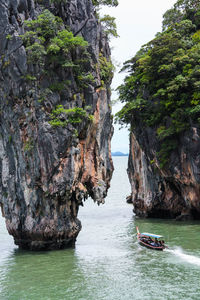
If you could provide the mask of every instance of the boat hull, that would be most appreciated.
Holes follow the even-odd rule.
[[[154,246],[150,244],[143,242],[138,236],[138,241],[140,245],[149,249],[160,251],[163,251],[165,248],[165,246]]]
[[[159,241],[157,240],[163,237],[163,236],[147,233],[144,233],[140,234],[139,229],[136,225],[137,235],[138,243],[142,246],[153,250],[162,251],[166,248],[168,248],[164,243],[164,241]]]

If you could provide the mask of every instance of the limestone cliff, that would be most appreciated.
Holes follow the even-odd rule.
[[[122,124],[127,124],[131,127],[129,164],[128,171],[132,189],[131,199],[134,205],[134,211],[138,216],[185,219],[192,218],[200,219],[200,201],[199,197],[200,189],[200,158],[199,153],[200,135],[200,69],[199,64],[200,54],[199,50],[200,34],[200,5],[199,1],[191,1],[185,0],[176,2],[173,7],[164,14],[163,23],[163,31],[156,34],[155,38],[150,41],[139,50],[134,57],[124,63],[123,70],[128,72],[123,84],[118,88],[121,101],[126,104],[116,115]]]
[[[106,74],[102,72],[103,65],[110,64],[110,51],[107,39],[98,20],[91,0],[71,0],[65,1],[1,0],[0,5],[0,92],[1,99],[0,120],[0,184],[1,196],[0,201],[2,214],[5,218],[8,232],[13,236],[16,244],[25,249],[54,249],[73,245],[82,225],[77,217],[79,205],[89,196],[99,203],[104,202],[113,170],[113,166],[110,151],[110,142],[113,132],[110,104],[110,86],[112,74]],[[65,47],[70,40],[74,42],[70,49]],[[45,19],[45,12],[49,19]]]
[[[131,133],[130,142],[130,151],[128,167],[128,173],[132,191],[131,197],[136,215],[143,217],[178,218],[179,219],[200,219],[200,203],[199,199],[200,195],[200,159],[199,155],[200,143],[200,131],[195,127],[193,127],[178,138],[178,148],[172,152],[168,164],[162,169],[158,159],[159,142],[156,136],[156,130],[151,128],[145,130],[141,128]]]

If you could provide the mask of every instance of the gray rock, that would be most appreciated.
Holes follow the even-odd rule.
[[[131,200],[134,206],[134,212],[139,216],[144,217],[167,218],[176,218],[177,220],[200,219],[200,162],[199,150],[200,148],[200,134],[199,129],[195,126],[191,127],[188,131],[179,136],[178,141],[178,147],[169,156],[169,163],[163,168],[161,168],[158,156],[159,142],[156,137],[156,128],[142,128],[139,123],[138,126],[131,135],[130,142],[130,151],[128,169],[128,173],[132,191]]]
[[[14,238],[16,244],[22,248],[35,250],[42,249],[58,249],[74,245],[77,236],[81,228],[81,224],[77,217],[79,206],[89,196],[99,203],[103,203],[106,196],[113,170],[110,148],[110,143],[113,131],[110,106],[109,83],[102,89],[96,88],[100,81],[99,70],[96,66],[100,52],[109,59],[111,55],[106,37],[103,35],[101,26],[96,18],[91,0],[69,0],[65,3],[52,4],[48,1],[43,1],[44,7],[32,0],[2,0],[0,4],[0,95],[1,99],[0,120],[0,203],[8,231]],[[70,74],[62,70],[58,70],[53,79],[58,82],[66,80],[70,82],[63,92],[51,91],[49,87],[52,80],[52,74],[41,76],[39,67],[33,63],[28,63],[26,50],[20,37],[24,30],[24,20],[36,18],[46,7],[53,13],[61,17],[66,25],[70,27],[74,34],[80,34],[89,44],[89,50],[91,57],[88,63],[88,72],[95,75],[96,81],[81,90],[77,86],[72,70]],[[89,106],[89,114],[95,116],[92,123],[85,119],[79,124],[69,124],[64,127],[52,127],[49,122],[51,119],[50,114],[57,105],[62,105],[66,108],[72,108],[78,106],[82,108]],[[25,79],[31,72],[35,72],[38,81]]]

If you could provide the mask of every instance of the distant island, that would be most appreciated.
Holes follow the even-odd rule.
[[[117,151],[119,152],[113,152],[111,153],[113,157],[114,156],[127,156],[130,154],[126,153],[127,154]]]

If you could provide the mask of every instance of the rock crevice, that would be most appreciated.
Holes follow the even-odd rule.
[[[73,245],[81,228],[81,224],[77,217],[79,207],[89,195],[99,203],[104,202],[113,170],[113,166],[110,151],[110,143],[113,131],[110,104],[110,88],[111,76],[107,82],[102,83],[100,72],[99,54],[101,53],[110,62],[110,51],[107,39],[97,18],[91,1],[85,0],[70,0],[66,2],[11,0],[0,2],[0,95],[1,99],[0,118],[0,185],[1,195],[0,202],[2,213],[5,218],[8,231],[14,238],[16,244],[22,248],[35,250],[42,249],[57,249]],[[27,29],[24,21],[36,19],[46,9],[55,16],[60,17],[63,23],[63,28],[67,28],[87,41],[88,60],[85,67],[86,77],[77,79],[76,69],[72,67],[61,68],[52,61],[49,65],[44,59],[46,73],[41,71],[36,61],[30,62],[27,50],[22,38]],[[59,106],[64,110],[59,116],[59,126],[52,126],[52,112]],[[82,119],[72,119],[71,124],[68,120],[69,116],[64,111],[75,114],[77,108],[82,109],[77,111],[83,115]],[[79,49],[72,51],[68,56],[73,62],[73,57],[78,57]]]
[[[156,137],[154,129],[137,130],[131,133],[130,144],[130,151],[128,171],[129,179],[131,184],[132,192],[131,197],[136,215],[143,217],[178,218],[178,220],[193,219],[200,219],[200,204],[199,200],[200,192],[200,182],[199,177],[200,163],[198,150],[200,146],[199,129],[195,126],[178,137],[178,147],[170,155],[168,164],[163,168],[161,168],[158,160],[157,153],[159,147],[159,143]]]

